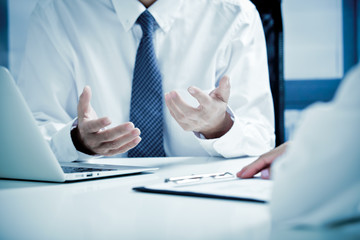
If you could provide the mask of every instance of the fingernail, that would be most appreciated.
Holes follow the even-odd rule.
[[[261,174],[262,178],[269,178],[269,170],[267,169],[265,169],[261,171]]]
[[[170,92],[170,97],[172,98],[176,98],[176,93],[174,92]]]
[[[242,178],[246,175],[247,171],[247,170],[243,172],[240,176],[240,178]]]
[[[128,123],[126,127],[127,130],[129,131],[133,129],[134,127],[135,126],[131,123]]]
[[[195,90],[191,87],[188,88],[189,93],[194,94],[195,94]]]
[[[229,87],[230,82],[229,81],[229,77],[226,77],[225,83],[227,87],[228,85]]]
[[[103,120],[103,124],[107,125],[111,123],[110,119],[107,118]]]
[[[134,129],[131,133],[133,136],[137,136],[140,135],[140,132],[138,128]]]
[[[165,94],[165,99],[168,100],[170,99],[170,94],[168,93]]]

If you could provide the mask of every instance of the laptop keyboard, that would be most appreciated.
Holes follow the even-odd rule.
[[[61,166],[64,172],[65,173],[69,173],[86,172],[96,172],[109,171],[113,171],[117,169],[111,169],[95,168],[91,168],[77,167],[73,167]]]

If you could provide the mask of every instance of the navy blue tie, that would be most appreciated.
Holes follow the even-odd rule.
[[[134,125],[140,129],[142,140],[137,146],[128,152],[128,157],[164,157],[165,153],[163,143],[163,102],[162,79],[155,53],[153,43],[153,35],[155,20],[151,14],[146,10],[141,14],[137,20],[137,23],[141,26],[143,34],[137,52],[133,77],[131,101],[130,112],[130,121],[134,123]]]

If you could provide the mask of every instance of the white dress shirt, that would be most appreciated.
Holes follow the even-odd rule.
[[[274,186],[271,207],[272,216],[275,224],[304,225],[315,225],[320,226],[333,224],[355,217],[360,217],[360,88],[360,63],[342,82],[332,102],[312,105],[303,115],[301,122],[285,155],[274,163],[273,169],[274,173]]]
[[[228,111],[233,115],[234,124],[228,133],[217,139],[203,139],[192,132],[185,132],[170,115],[169,111],[165,109],[164,145],[167,156],[213,156],[234,157],[248,155],[258,155],[274,147],[274,131],[273,108],[268,76],[265,40],[261,22],[255,7],[248,0],[230,1],[192,0],[158,0],[148,9],[159,25],[154,34],[154,45],[163,79],[163,87],[164,93],[176,90],[190,104],[197,106],[196,102],[187,92],[188,86],[196,86],[208,92],[214,89],[223,75],[230,76],[231,92]],[[112,121],[112,127],[129,121],[129,113],[133,72],[136,53],[142,34],[141,27],[135,22],[145,8],[140,2],[133,0],[94,0],[90,1],[72,0],[46,0],[40,1],[32,14],[24,59],[19,75],[18,84],[28,103],[43,133],[60,161],[68,161],[88,157],[76,151],[71,141],[70,130],[77,115],[77,103],[85,85],[89,85],[93,92],[91,103],[99,117],[108,116]]]

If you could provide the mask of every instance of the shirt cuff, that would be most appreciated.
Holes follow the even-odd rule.
[[[212,139],[206,139],[199,133],[194,133],[197,137],[200,144],[207,153],[211,156],[217,156],[221,157],[230,158],[248,156],[258,156],[268,151],[273,148],[274,142],[274,137],[273,132],[271,135],[269,130],[262,126],[252,124],[248,122],[242,120],[235,116],[232,110],[228,106],[227,111],[231,117],[234,122],[230,130],[220,138]]]
[[[219,153],[219,152],[215,150],[214,145],[217,141],[229,133],[227,133],[219,138],[210,139],[206,139],[206,137],[202,134],[198,132],[194,132],[195,136],[197,137],[200,144],[210,156],[223,157],[223,155]],[[228,112],[230,116],[234,123],[235,123],[235,116],[233,112],[230,107],[227,107],[227,114]],[[232,125],[232,128],[227,132],[230,132],[233,127]]]
[[[69,162],[81,159],[84,160],[90,159],[95,157],[97,156],[93,156],[82,153],[76,150],[71,138],[71,131],[73,128],[77,126],[77,118],[67,124],[55,134],[52,138],[50,142],[50,145],[55,155],[59,162]]]

